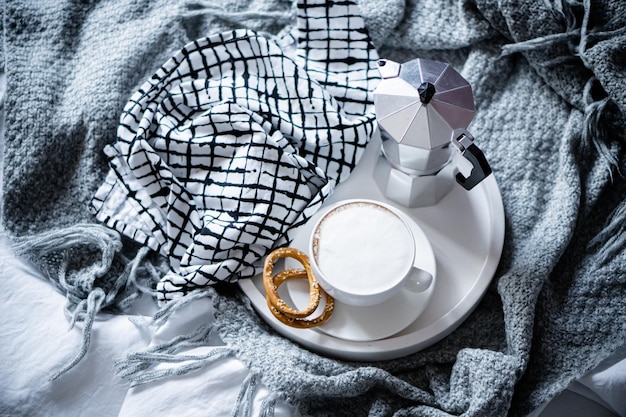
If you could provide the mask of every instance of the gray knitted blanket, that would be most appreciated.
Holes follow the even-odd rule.
[[[401,359],[366,364],[345,362],[313,354],[273,332],[255,313],[234,284],[220,284],[194,296],[212,296],[217,314],[215,326],[230,351],[253,370],[243,402],[261,379],[274,394],[263,409],[271,414],[275,400],[285,399],[304,415],[524,416],[626,343],[626,260],[624,155],[626,96],[626,3],[618,0],[553,1],[415,0],[408,1],[360,0],[359,7],[379,56],[400,62],[419,57],[451,62],[473,86],[477,111],[471,126],[498,179],[506,214],[505,250],[492,286],[471,316],[448,337],[423,351]],[[99,310],[123,311],[141,292],[152,292],[168,268],[163,258],[98,222],[87,208],[105,179],[110,168],[103,148],[115,142],[120,116],[129,98],[184,44],[204,36],[240,28],[274,34],[295,24],[296,7],[286,0],[221,1],[187,0],[3,1],[3,39],[1,51],[7,80],[4,167],[3,224],[20,252],[31,257],[68,299],[68,315],[89,327]],[[119,373],[141,383],[165,375],[150,374],[150,362],[125,362]],[[192,343],[202,343],[209,329],[200,329]],[[170,345],[161,354],[176,355],[177,346]]]

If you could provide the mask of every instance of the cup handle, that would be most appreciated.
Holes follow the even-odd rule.
[[[420,293],[425,291],[431,286],[433,282],[433,278],[432,274],[426,271],[421,269],[414,266],[411,271],[409,276],[406,280],[404,285],[407,290],[416,293]]]

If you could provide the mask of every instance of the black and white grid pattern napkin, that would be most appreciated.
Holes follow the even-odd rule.
[[[372,92],[379,77],[376,68],[377,54],[370,42],[357,8],[349,2],[299,1],[297,27],[294,32],[274,40],[246,30],[238,30],[201,39],[187,45],[166,63],[132,96],[121,116],[117,141],[105,149],[111,169],[92,201],[92,208],[98,220],[167,257],[170,262],[170,272],[162,278],[157,288],[160,301],[181,296],[192,290],[221,281],[232,281],[259,273],[263,257],[279,243],[285,243],[288,230],[308,219],[338,183],[347,177],[358,161],[375,127]]]

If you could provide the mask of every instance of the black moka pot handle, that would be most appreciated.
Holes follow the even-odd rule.
[[[493,172],[483,152],[473,143],[474,139],[468,132],[465,131],[459,135],[455,135],[452,141],[457,147],[463,157],[465,157],[472,165],[472,169],[470,175],[467,177],[460,173],[456,173],[456,181],[467,190],[471,190]]]

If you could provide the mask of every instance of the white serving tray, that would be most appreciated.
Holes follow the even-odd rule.
[[[416,208],[406,208],[387,200],[373,180],[373,172],[380,150],[380,138],[376,135],[369,144],[362,159],[348,180],[338,186],[325,205],[349,198],[366,198],[385,202],[396,206],[418,223],[428,238],[435,254],[437,273],[437,283],[428,306],[416,320],[402,331],[384,339],[369,341],[352,341],[332,336],[316,329],[295,329],[282,324],[270,312],[267,307],[261,276],[239,281],[240,286],[260,315],[280,334],[318,353],[343,359],[360,361],[383,360],[401,357],[418,351],[437,342],[449,334],[466,319],[480,300],[490,284],[500,259],[504,240],[504,213],[501,197],[494,174],[490,175],[472,190],[468,191],[456,184],[450,193],[435,206]],[[314,223],[321,214],[321,210],[295,233],[294,244],[299,245],[307,241]],[[463,158],[459,155],[454,162],[463,170]]]

